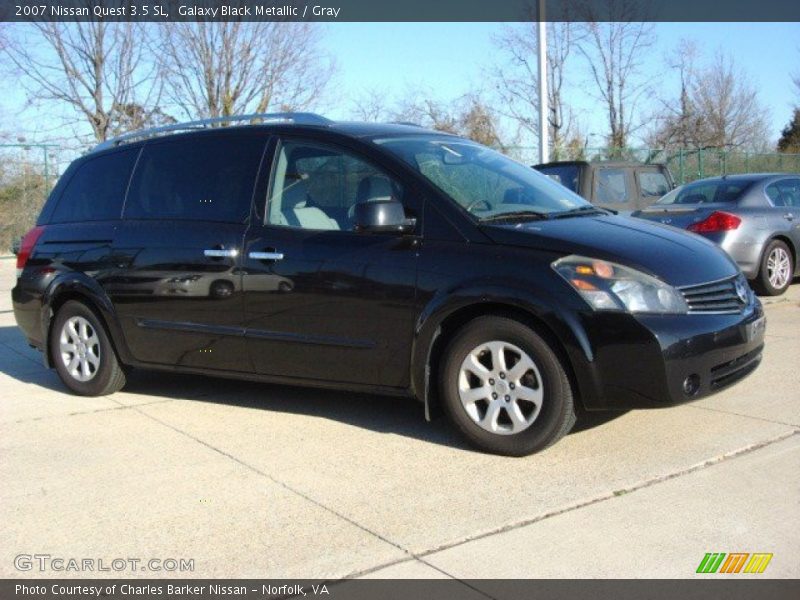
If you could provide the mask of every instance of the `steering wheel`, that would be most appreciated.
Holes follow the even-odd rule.
[[[485,210],[491,210],[492,208],[491,204],[487,200],[483,199],[476,199],[468,204],[466,207],[466,210],[471,213],[473,213],[475,208],[477,208],[480,204],[484,204]]]

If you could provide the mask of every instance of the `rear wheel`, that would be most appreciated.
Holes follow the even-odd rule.
[[[440,392],[444,407],[451,421],[473,446],[485,451],[504,455],[523,456],[539,451],[556,442],[570,430],[576,421],[570,382],[558,357],[544,339],[522,323],[503,317],[482,317],[469,323],[448,345],[440,375]]]
[[[75,301],[68,301],[57,312],[50,337],[50,351],[57,371],[64,384],[77,394],[88,396],[98,396],[111,394],[122,388],[125,383],[125,375],[119,363],[107,333],[102,323],[92,310],[82,303]]]
[[[759,272],[754,284],[758,292],[763,295],[774,296],[783,294],[788,288],[791,283],[794,271],[794,265],[791,250],[782,240],[774,240],[767,245],[763,254]]]

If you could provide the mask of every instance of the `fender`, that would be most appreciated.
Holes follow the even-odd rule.
[[[591,380],[595,380],[591,368],[587,369],[593,362],[593,351],[583,326],[573,311],[566,311],[556,297],[543,290],[530,287],[509,286],[507,281],[501,284],[483,279],[475,282],[465,282],[462,286],[432,296],[421,312],[416,323],[412,351],[410,381],[413,395],[425,404],[426,418],[430,419],[430,367],[433,347],[441,331],[441,325],[449,317],[464,308],[501,305],[527,313],[544,324],[563,347],[581,390],[592,390],[593,381],[584,381],[587,377]]]
[[[42,306],[40,315],[42,338],[44,342],[43,353],[45,364],[48,368],[52,368],[49,352],[49,338],[51,323],[54,313],[52,309],[65,295],[86,300],[98,311],[107,328],[111,340],[122,362],[129,365],[132,357],[125,341],[119,321],[111,300],[105,291],[95,279],[84,273],[76,271],[71,271],[58,274],[48,286],[42,297]]]

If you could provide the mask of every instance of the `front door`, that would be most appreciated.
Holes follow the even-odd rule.
[[[264,135],[226,133],[180,139],[173,138],[149,142],[142,151],[130,187],[125,206],[123,223],[114,247],[114,275],[106,286],[117,310],[131,352],[139,362],[240,371],[252,371],[244,349],[241,275],[238,269],[245,231],[248,227],[253,190],[266,142]]]
[[[771,228],[779,232],[787,234],[792,241],[795,248],[800,248],[800,177],[789,177],[775,182],[766,187],[766,192],[772,205],[771,211]],[[795,260],[795,268],[799,266]]]
[[[303,140],[283,139],[276,150],[263,225],[255,223],[248,232],[243,255],[246,341],[256,372],[275,376],[400,387],[407,386],[415,313],[415,292],[418,237],[414,235],[356,233],[353,229],[354,205],[390,197],[404,202],[408,216],[416,216],[417,209],[409,203],[410,191],[387,171],[350,150]]]

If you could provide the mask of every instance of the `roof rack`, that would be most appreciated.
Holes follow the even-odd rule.
[[[93,148],[93,152],[115,147],[138,140],[156,137],[164,134],[204,129],[220,124],[259,121],[263,124],[268,123],[292,123],[306,125],[326,126],[332,124],[331,120],[313,113],[301,112],[283,112],[279,113],[257,113],[245,115],[235,115],[210,118],[183,123],[178,123],[130,132],[102,142]]]

